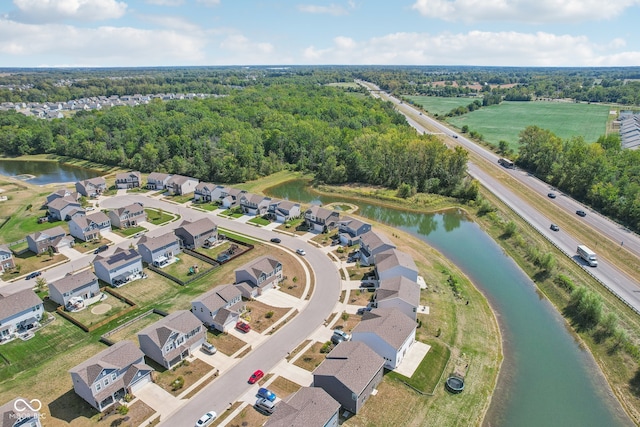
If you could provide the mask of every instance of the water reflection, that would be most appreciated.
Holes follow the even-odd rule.
[[[33,177],[26,177],[25,181],[36,185],[42,185],[54,183],[63,183],[74,182],[95,177],[101,175],[93,170],[71,166],[51,161],[13,160],[8,160],[0,159],[0,174],[15,177],[21,175],[30,175]]]

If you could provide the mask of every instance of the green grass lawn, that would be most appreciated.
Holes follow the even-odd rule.
[[[147,231],[147,229],[141,226],[136,226],[138,227],[132,227],[124,229],[113,229],[113,232],[124,237],[128,237],[140,232],[145,231]]]
[[[201,209],[207,211],[214,211],[218,209],[219,205],[207,202],[208,203],[200,203],[192,205],[194,208]]]
[[[488,106],[462,116],[448,118],[447,121],[459,128],[466,125],[472,130],[480,133],[487,142],[497,145],[500,140],[507,141],[512,149],[517,150],[517,142],[521,131],[528,126],[535,125],[551,131],[558,136],[565,139],[581,135],[588,142],[594,142],[601,136],[605,134],[607,120],[610,107],[596,104],[553,102],[513,102],[505,101],[498,105]]]
[[[227,230],[221,229],[219,229],[219,233],[221,233],[230,238],[232,238],[241,242],[242,242],[250,244],[257,244],[256,240],[236,234]]]
[[[466,106],[478,99],[483,100],[479,97],[446,97],[424,96],[405,96],[405,98],[409,99],[415,104],[422,107],[426,111],[433,115],[443,115],[460,106]]]
[[[74,249],[82,253],[85,253],[93,251],[98,247],[104,245],[108,245],[111,241],[103,237],[101,239],[85,242],[80,240],[76,238],[75,241]]]
[[[177,216],[170,213],[164,212],[166,211],[161,210],[146,208],[145,211],[147,215],[147,221],[155,225],[162,225],[171,221],[177,218]]]
[[[1,228],[1,234],[3,242],[13,242],[24,238],[28,235],[38,231],[46,230],[60,225],[68,234],[68,224],[64,221],[47,222],[39,224],[37,221],[38,217],[46,216],[46,210],[40,210],[33,208],[30,210],[26,210],[25,208],[21,208],[16,214],[12,215],[8,222]]]
[[[428,343],[431,347],[427,354],[423,359],[410,379],[395,372],[389,372],[387,375],[405,382],[419,390],[425,393],[432,393],[435,389],[449,359],[450,353],[449,349],[439,341],[432,341]]]
[[[175,262],[161,269],[166,273],[171,275],[179,280],[186,281],[191,278],[189,271],[193,266],[198,266],[198,274],[211,269],[211,265],[200,260],[186,253],[177,254],[178,261]]]
[[[175,203],[182,204],[183,204],[193,199],[193,193],[189,193],[191,194],[168,196],[164,198],[167,200]]]
[[[243,214],[240,209],[241,208],[231,208],[233,209],[228,209],[222,212],[221,215],[230,216],[228,217],[237,218],[243,216]]]
[[[257,225],[264,226],[268,225],[271,223],[269,221],[261,217],[256,217],[246,222]]]

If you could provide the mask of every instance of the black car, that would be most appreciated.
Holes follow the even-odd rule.
[[[548,197],[554,199],[556,198],[556,194],[551,192],[549,194],[548,192]]]
[[[559,226],[558,226],[555,224],[551,224],[550,229],[553,231],[559,231]]]
[[[586,212],[582,210],[578,210],[577,209],[576,214],[581,217],[585,217],[586,216]]]
[[[273,243],[281,243],[281,239],[279,238],[273,237],[275,238],[271,238],[270,241]]]
[[[40,276],[42,273],[39,271],[34,271],[36,272],[29,273],[26,277],[27,280]]]
[[[98,254],[102,252],[107,250],[108,248],[108,246],[107,245],[103,245],[95,249],[94,254]]]

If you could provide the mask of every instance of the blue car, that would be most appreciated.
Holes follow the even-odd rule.
[[[272,402],[276,399],[276,394],[266,388],[260,388],[257,394],[260,398],[264,398]]]

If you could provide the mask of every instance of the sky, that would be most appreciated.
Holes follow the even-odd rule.
[[[111,67],[252,65],[468,65],[493,66],[640,66],[640,0],[278,0],[0,0],[0,67]]]

